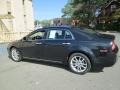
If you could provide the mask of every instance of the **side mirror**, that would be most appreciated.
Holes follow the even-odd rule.
[[[26,41],[28,39],[25,37],[23,37],[23,41]]]

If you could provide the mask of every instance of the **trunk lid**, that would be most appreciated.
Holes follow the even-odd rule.
[[[101,38],[114,40],[115,38],[115,36],[114,35],[104,34],[100,34],[99,37]]]

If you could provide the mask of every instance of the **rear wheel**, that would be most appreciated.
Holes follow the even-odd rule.
[[[69,66],[72,72],[79,74],[84,74],[90,71],[91,67],[91,64],[89,58],[85,55],[81,53],[75,53],[71,55],[69,59]]]
[[[22,56],[20,52],[17,48],[12,48],[10,52],[11,57],[13,61],[18,62],[20,62],[22,60]]]

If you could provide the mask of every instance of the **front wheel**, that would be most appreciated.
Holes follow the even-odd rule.
[[[71,55],[69,59],[69,66],[72,72],[79,74],[84,74],[90,71],[91,67],[91,64],[89,58],[85,55],[81,53],[75,53]]]
[[[12,48],[10,52],[11,57],[13,61],[18,62],[20,62],[22,60],[22,56],[20,52],[17,48]]]

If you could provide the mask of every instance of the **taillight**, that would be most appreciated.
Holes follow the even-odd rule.
[[[114,41],[113,41],[109,44],[111,44],[111,48],[113,52],[114,51],[116,47],[116,45]]]

